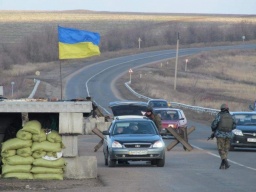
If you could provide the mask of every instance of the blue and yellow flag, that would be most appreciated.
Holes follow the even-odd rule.
[[[66,28],[58,26],[59,54],[59,59],[73,59],[91,57],[91,56],[100,55],[99,45],[100,41],[100,36],[98,33],[70,28]]]

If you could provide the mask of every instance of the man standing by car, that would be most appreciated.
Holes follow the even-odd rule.
[[[161,118],[160,116],[153,113],[153,109],[152,108],[148,108],[145,114],[145,116],[152,120],[155,124],[159,131],[159,133],[160,133],[162,129],[162,125]]]
[[[228,153],[230,146],[230,140],[232,139],[233,133],[232,135],[232,130],[236,128],[236,122],[229,112],[229,109],[227,104],[222,104],[220,108],[221,111],[217,114],[211,125],[212,132],[214,133],[217,140],[217,145],[219,153],[220,156],[222,161],[221,162],[220,169],[228,169],[230,166],[227,160]]]

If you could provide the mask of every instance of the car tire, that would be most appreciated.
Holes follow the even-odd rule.
[[[157,164],[157,160],[151,160],[151,165],[156,165]]]
[[[107,167],[108,163],[108,159],[105,155],[104,153],[105,166],[106,165]]]
[[[110,156],[110,155],[108,152],[107,155],[108,153],[107,160],[108,167],[114,167],[116,165],[116,161],[111,159]]]
[[[164,154],[163,159],[158,159],[156,162],[157,167],[164,167],[165,163],[165,156]]]

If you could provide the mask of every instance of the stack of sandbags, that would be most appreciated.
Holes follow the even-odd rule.
[[[34,179],[52,179],[63,180],[65,164],[64,158],[63,160],[62,155],[62,147],[63,149],[62,139],[58,132],[52,130],[51,132],[47,133],[44,141],[38,142],[33,142],[32,147],[32,151],[34,155],[35,159],[31,171],[34,175]],[[38,159],[37,157],[38,154]]]
[[[3,143],[1,153],[3,165],[2,168],[2,172],[3,178],[8,178],[12,177],[20,179],[54,179],[63,180],[64,171],[65,163],[64,159],[61,157],[62,155],[61,151],[63,147],[61,137],[56,131],[52,131],[48,134],[43,130],[39,121],[35,120],[32,120],[25,123],[22,129],[17,132],[16,138],[10,139]]]
[[[17,133],[17,138],[13,138],[8,140],[3,143],[2,144],[2,148],[1,153],[3,166],[2,164],[2,172],[3,178],[12,178],[12,177],[20,179],[33,179],[33,174],[30,172],[31,170],[34,159],[31,155],[32,138],[32,134],[26,131],[20,130]]]

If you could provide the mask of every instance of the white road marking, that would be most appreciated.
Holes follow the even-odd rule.
[[[228,161],[236,165],[246,168],[251,170],[256,171],[256,168],[253,168],[239,163],[231,160],[229,158]],[[199,150],[206,152],[206,153],[215,157],[220,158],[219,155],[217,155],[201,148],[194,145],[192,145],[193,147]]]

